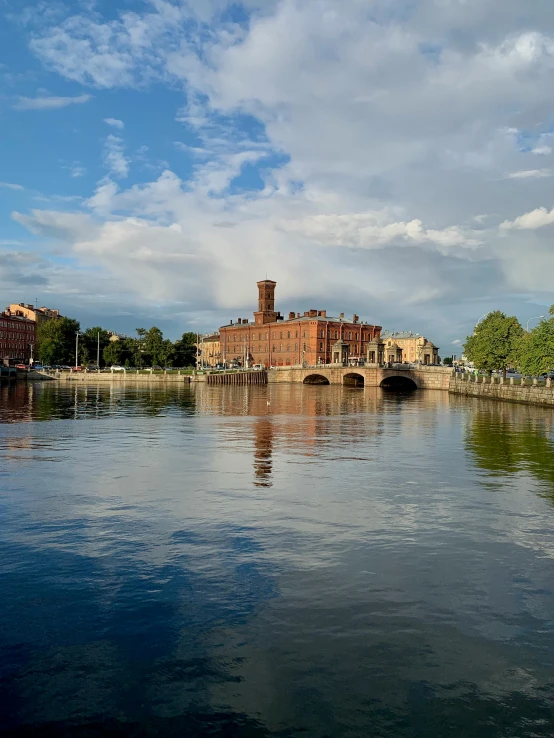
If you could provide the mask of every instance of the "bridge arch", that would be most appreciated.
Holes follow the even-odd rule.
[[[330,385],[330,382],[328,378],[320,374],[308,374],[303,380],[303,384],[312,385]]]
[[[364,387],[365,383],[364,377],[361,373],[351,372],[343,375],[343,385],[351,387]]]
[[[415,380],[410,377],[403,375],[391,375],[386,377],[380,382],[380,387],[383,389],[393,391],[412,391],[418,389],[418,385]]]

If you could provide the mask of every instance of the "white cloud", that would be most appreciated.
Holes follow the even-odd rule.
[[[79,104],[83,104],[89,101],[92,96],[88,94],[72,97],[48,96],[44,96],[33,98],[25,97],[21,97],[14,103],[13,108],[17,110],[43,110],[58,109],[66,107],[70,105]]]
[[[124,128],[124,122],[118,119],[112,118],[105,118],[104,121],[106,124],[116,128],[121,129],[120,130]]]
[[[457,340],[452,341],[452,345],[457,346],[462,344],[464,342],[460,339],[455,339]]]
[[[117,178],[123,178],[128,177],[130,161],[124,154],[124,147],[122,139],[110,133],[106,140],[104,148],[104,164],[109,171],[111,175]]]
[[[551,147],[547,145],[541,145],[536,147],[531,150],[531,153],[536,155],[547,156],[551,154],[552,152],[552,147]]]
[[[70,172],[70,176],[73,178],[79,178],[85,176],[87,172],[86,167],[82,166],[80,162],[76,161],[71,164],[68,168]]]
[[[520,230],[535,230],[549,225],[554,224],[554,208],[549,211],[546,208],[542,207],[517,217],[514,221],[504,221],[499,228],[504,231],[508,231],[513,229]]]
[[[536,179],[547,178],[552,176],[552,171],[548,169],[536,169],[532,170],[522,170],[510,173],[505,176],[509,179]]]
[[[14,183],[4,182],[0,182],[0,187],[6,188],[8,189],[15,190],[19,191],[25,189],[21,185]]]

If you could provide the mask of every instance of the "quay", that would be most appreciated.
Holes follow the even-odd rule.
[[[11,381],[17,379],[17,369],[14,367],[0,366],[0,381]]]

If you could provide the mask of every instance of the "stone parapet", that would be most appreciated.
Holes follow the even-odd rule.
[[[481,377],[462,379],[458,376],[454,376],[450,382],[449,389],[451,393],[473,397],[488,398],[513,402],[554,407],[554,389],[549,382],[547,386],[519,382],[511,378],[509,383],[503,382],[494,382],[472,381]]]

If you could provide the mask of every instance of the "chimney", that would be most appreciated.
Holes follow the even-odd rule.
[[[295,317],[295,312],[293,311],[294,312],[289,312],[288,317],[289,320],[293,320]]]
[[[309,315],[309,311],[304,311],[304,312],[303,316],[306,317],[310,316]]]
[[[243,325],[244,325],[248,324],[249,320],[247,319],[242,319],[242,321]]]
[[[241,325],[242,323],[242,319],[240,318],[239,317],[237,321],[238,325]]]
[[[344,312],[341,312],[339,316],[339,317],[342,321],[344,318]]]
[[[231,318],[230,323],[230,325],[233,325],[233,321]]]
[[[353,316],[353,323],[357,323],[359,320],[359,316],[355,314]]]
[[[301,317],[299,312],[298,312],[296,317],[299,318]]]
[[[309,316],[312,317],[317,317],[318,311],[313,309],[310,309],[309,312]]]
[[[327,317],[326,312],[326,310],[322,310],[321,312],[320,310],[320,316],[324,318],[326,318]]]

